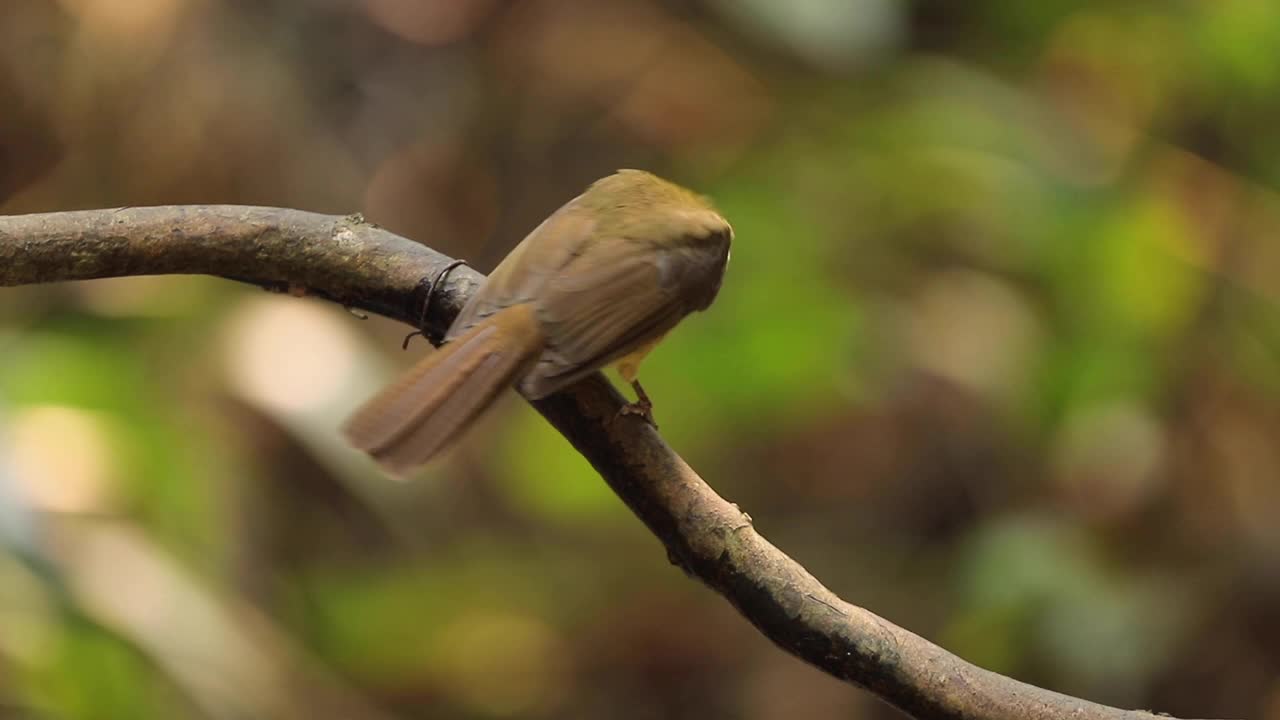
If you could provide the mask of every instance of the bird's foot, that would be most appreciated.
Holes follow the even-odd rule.
[[[618,416],[627,415],[637,416],[644,420],[656,430],[658,426],[652,414],[653,405],[649,398],[637,380],[630,382],[637,395],[637,400],[631,403],[624,405],[618,412]]]
[[[658,426],[654,418],[652,412],[652,403],[646,400],[641,400],[624,405],[618,412],[619,416],[625,415],[638,416],[657,430]]]

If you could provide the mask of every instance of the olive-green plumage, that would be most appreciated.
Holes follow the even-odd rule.
[[[717,295],[728,259],[732,230],[706,199],[645,171],[623,170],[598,181],[539,225],[500,263],[455,319],[440,350],[430,355],[359,410],[345,427],[349,440],[398,475],[430,459],[456,437],[510,384],[532,399],[544,397],[613,362],[648,404],[634,374],[642,357],[687,314],[707,308]]]

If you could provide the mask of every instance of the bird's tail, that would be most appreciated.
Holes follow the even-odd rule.
[[[400,476],[431,459],[468,427],[494,401],[499,393],[528,371],[541,352],[545,341],[531,305],[516,305],[493,314],[421,361],[360,408],[343,427],[346,437],[356,447],[369,453],[387,472]]]

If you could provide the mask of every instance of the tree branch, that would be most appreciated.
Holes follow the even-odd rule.
[[[866,689],[916,718],[982,720],[1155,719],[1154,713],[1114,709],[1031,686],[969,664],[928,641],[836,596],[803,568],[755,531],[748,516],[715,493],[647,423],[615,419],[625,399],[598,373],[569,390],[532,404],[582,453],[616,493],[665,545],[671,561],[727,598],[742,615],[779,646],[829,674]],[[433,277],[452,259],[353,217],[336,217],[284,209],[229,206],[178,206],[86,211],[0,217],[0,286],[119,276],[176,273],[210,274],[283,290],[301,291],[417,325],[423,299],[423,279]],[[468,268],[458,268],[434,294],[426,324],[438,337],[484,277]]]

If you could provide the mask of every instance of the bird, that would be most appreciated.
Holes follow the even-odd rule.
[[[452,322],[439,349],[429,354],[358,409],[342,428],[349,443],[370,455],[388,474],[403,476],[436,457],[482,414],[505,388],[513,387],[531,401],[544,398],[611,364],[638,396],[620,412],[639,415],[652,423],[652,402],[637,379],[641,362],[686,315],[709,308],[719,292],[729,259],[734,230],[707,198],[643,170],[623,169],[596,181],[533,229],[497,266]]]

